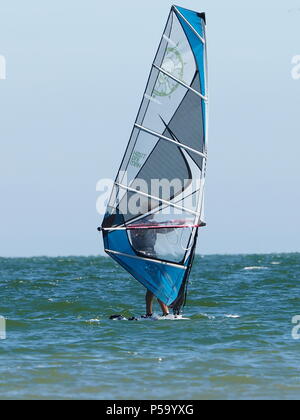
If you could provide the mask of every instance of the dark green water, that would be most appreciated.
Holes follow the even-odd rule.
[[[0,314],[7,319],[7,340],[0,340],[0,399],[64,398],[97,399],[233,399],[252,398],[259,399],[300,398],[300,341],[292,339],[292,318],[300,313],[300,253],[287,255],[221,256],[197,257],[191,278],[190,291],[185,314],[190,320],[143,322],[114,322],[107,319],[111,314],[138,315],[144,313],[144,289],[108,258],[64,258],[0,259]]]

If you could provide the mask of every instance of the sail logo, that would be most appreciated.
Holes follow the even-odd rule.
[[[136,151],[133,152],[130,162],[131,166],[135,167],[139,169],[142,167],[147,156],[146,154]]]
[[[6,321],[4,317],[2,316],[0,316],[0,340],[5,340],[6,338]]]
[[[291,73],[293,80],[300,80],[300,55],[295,55],[292,59],[292,63],[293,67]]]
[[[161,67],[165,72],[171,75],[177,79],[183,81],[184,73],[184,66],[185,64],[181,55],[178,49],[179,45],[178,43],[175,47],[171,47],[167,49],[167,52]],[[169,97],[176,91],[180,84],[163,73],[160,73],[158,77],[156,85],[153,93],[153,97]]]
[[[0,80],[6,80],[6,58],[2,55],[0,55]]]
[[[292,324],[296,324],[292,331],[292,338],[295,340],[300,340],[300,316],[298,315],[299,316],[294,316],[292,320]]]

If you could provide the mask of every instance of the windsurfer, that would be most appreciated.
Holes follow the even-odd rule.
[[[150,291],[148,290],[146,294],[146,316],[144,317],[152,317],[153,313],[153,308],[154,294]],[[158,299],[158,303],[159,303],[163,313],[164,318],[165,317],[169,315],[169,310],[168,306]]]
[[[151,258],[155,258],[157,257],[155,249],[158,234],[168,233],[174,230],[173,228],[159,229],[152,228],[155,226],[159,226],[159,223],[155,222],[151,216],[143,220],[143,228],[131,230],[131,239],[133,246],[139,253]],[[146,298],[146,313],[145,317],[151,317],[153,314],[153,304],[155,296],[154,293],[147,289]],[[158,302],[162,310],[164,316],[169,316],[169,307],[158,298]],[[148,229],[144,227],[148,226],[147,225],[152,227]]]

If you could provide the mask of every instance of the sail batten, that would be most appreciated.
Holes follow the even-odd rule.
[[[178,205],[174,203],[161,199],[163,198],[152,196],[154,195],[147,194],[143,192],[133,188],[117,183],[115,184],[118,186],[126,190],[153,200],[161,203],[166,204],[177,209],[200,217],[201,213],[186,208]]]
[[[140,256],[136,256],[119,252],[118,251],[106,250],[104,251],[109,254],[122,256],[127,258],[136,259],[136,260],[152,262],[156,264],[160,264],[173,267],[179,268],[185,270],[187,269],[187,267],[183,265],[171,263],[165,261],[152,259],[151,258],[147,258]]]
[[[197,154],[205,159],[207,159],[207,155],[196,150],[186,145],[181,142],[173,140],[154,131],[140,125],[136,124],[135,123],[135,127],[152,135],[159,138],[170,142],[174,144],[178,147],[180,147],[190,151],[193,153]]]
[[[168,77],[172,79],[183,86],[197,95],[202,99],[205,101],[208,101],[208,97],[202,95],[201,93],[194,89],[193,88],[174,76],[170,73],[155,64],[153,64],[153,67],[157,69],[158,71],[162,73]]]
[[[207,75],[207,46],[205,28],[205,15],[176,6],[172,6],[154,61],[130,139],[119,171],[117,175],[102,226],[105,251],[137,280],[167,305],[173,304],[174,312],[178,313],[184,304],[188,280],[195,253],[199,229],[205,226],[203,209],[207,154],[207,116],[208,98]]]
[[[181,8],[174,6],[174,9],[178,14],[187,24],[200,40],[204,45],[206,42],[206,41],[198,32],[189,21],[180,11]]]

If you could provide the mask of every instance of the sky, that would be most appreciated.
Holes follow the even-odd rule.
[[[0,1],[0,78],[4,79],[3,63],[6,63],[6,79],[0,81],[0,217],[0,256],[11,257],[77,255],[103,255],[103,244],[96,229],[102,218],[96,213],[96,182],[102,178],[114,178],[126,147],[143,93],[150,69],[172,2],[165,0],[140,1],[135,0],[104,2],[97,0]],[[296,67],[300,54],[300,1],[261,1],[177,0],[180,6],[207,13],[207,22],[210,94],[209,157],[206,190],[206,219],[208,226],[201,231],[198,252],[205,254],[300,252],[299,207],[300,203],[299,174],[300,71]]]

